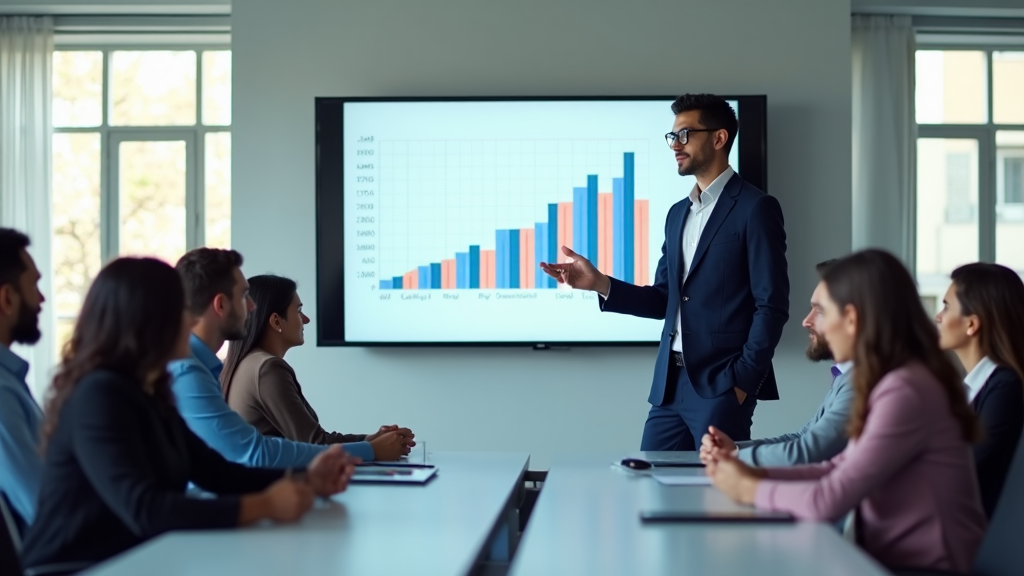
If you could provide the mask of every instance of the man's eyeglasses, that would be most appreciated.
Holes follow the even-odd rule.
[[[677,141],[682,145],[688,144],[689,134],[695,132],[709,132],[718,131],[715,129],[687,129],[685,128],[675,132],[669,132],[665,134],[666,141],[669,147],[673,146]]]

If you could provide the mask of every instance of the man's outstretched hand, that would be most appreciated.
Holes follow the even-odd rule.
[[[540,268],[552,278],[575,289],[595,291],[607,297],[610,285],[609,277],[598,270],[589,260],[576,253],[564,245],[562,251],[564,255],[570,258],[571,262],[561,263],[540,263]]]

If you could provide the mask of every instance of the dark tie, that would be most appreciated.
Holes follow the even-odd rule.
[[[833,381],[834,383],[835,379],[842,375],[842,371],[835,365],[831,367],[831,372],[833,376]]]

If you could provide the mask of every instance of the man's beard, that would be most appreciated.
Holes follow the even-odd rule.
[[[808,359],[815,362],[827,361],[833,359],[831,351],[822,335],[811,332],[813,336],[810,340],[806,352]]]
[[[229,321],[227,326],[223,335],[225,340],[230,341],[243,340],[247,334],[246,327],[246,316],[244,315],[239,316],[232,311],[231,315],[228,318]]]
[[[709,139],[708,142],[700,149],[698,154],[691,154],[690,159],[690,163],[685,167],[679,166],[679,176],[691,176],[705,171],[709,166],[713,153],[713,147]]]
[[[12,328],[11,335],[13,341],[20,344],[27,344],[29,345],[37,343],[41,337],[41,332],[38,326],[39,309],[33,310],[22,300],[21,302],[17,321]]]

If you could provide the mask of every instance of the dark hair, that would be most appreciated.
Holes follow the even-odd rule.
[[[989,263],[974,263],[957,268],[951,275],[963,316],[977,315],[981,321],[979,343],[982,353],[995,363],[1013,369],[1024,382],[1024,281],[1012,270],[1002,265]]]
[[[259,346],[268,328],[270,318],[275,313],[284,319],[297,291],[297,285],[295,281],[284,277],[272,275],[259,275],[248,279],[250,290],[250,296],[254,302],[255,308],[246,318],[244,339],[230,341],[227,356],[220,376],[222,393],[227,398],[233,376],[242,360]]]
[[[21,253],[26,250],[30,243],[28,236],[16,230],[9,228],[0,228],[0,286],[11,283],[17,290],[21,290],[20,279],[21,275],[26,271],[27,267]]]
[[[850,419],[848,433],[851,438],[857,438],[862,433],[869,410],[869,398],[874,388],[885,375],[912,362],[921,362],[939,382],[964,439],[971,442],[978,437],[977,420],[968,404],[959,372],[939,346],[935,325],[924,310],[915,282],[904,266],[895,256],[882,250],[870,249],[853,254],[832,265],[823,278],[831,298],[841,310],[850,305],[857,311],[858,328],[853,355],[854,364],[853,381],[855,393]]]
[[[825,274],[834,264],[838,262],[838,259],[830,259],[823,261],[816,264],[816,270],[819,275],[823,277]]]
[[[154,374],[159,374],[155,384],[155,396],[169,406],[175,406],[166,365],[173,357],[180,334],[185,306],[185,295],[180,276],[167,264],[154,258],[118,258],[102,269],[89,288],[69,342],[64,346],[61,362],[47,395],[42,436],[44,445],[57,429],[61,408],[83,376],[94,370],[101,369],[109,370],[142,384]]]
[[[706,128],[714,130],[726,129],[728,136],[724,150],[726,154],[730,153],[738,131],[739,126],[735,111],[725,100],[718,96],[710,94],[684,94],[676,99],[671,106],[671,110],[675,115],[694,110],[699,111],[699,121]]]
[[[203,315],[218,294],[225,294],[231,298],[236,281],[233,271],[243,265],[242,255],[234,250],[207,248],[203,247],[191,250],[179,259],[175,267],[182,279],[190,312],[198,316]]]

